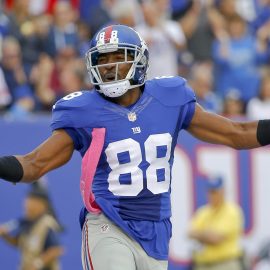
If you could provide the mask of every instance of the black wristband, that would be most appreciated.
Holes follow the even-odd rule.
[[[22,178],[24,173],[23,170],[23,168],[21,164],[16,157],[12,156],[2,156],[4,157],[0,157],[0,178],[10,182],[15,183],[19,182]]]
[[[270,144],[270,120],[260,120],[258,121],[257,132],[257,139],[259,143],[263,146],[268,145]]]

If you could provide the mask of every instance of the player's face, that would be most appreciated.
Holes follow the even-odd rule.
[[[125,79],[127,74],[131,67],[132,63],[126,63],[125,54],[123,50],[117,50],[119,51],[109,53],[101,54],[98,58],[98,65],[102,65],[99,67],[99,71],[103,81],[106,82],[112,82],[116,80],[120,80]],[[129,55],[127,55],[127,60],[129,61],[133,61],[133,57]]]

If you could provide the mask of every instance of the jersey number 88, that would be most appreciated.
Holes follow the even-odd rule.
[[[139,143],[131,138],[114,142],[109,144],[105,151],[107,157],[107,161],[111,169],[108,177],[109,189],[115,196],[137,196],[143,189],[143,172],[139,166],[143,160],[142,150]],[[164,134],[156,134],[150,135],[144,143],[145,159],[149,164],[146,170],[147,189],[154,194],[158,194],[166,192],[169,190],[170,182],[170,165],[169,161],[171,154],[171,147],[172,137],[168,132]],[[130,174],[131,178],[131,184],[120,184],[120,174]],[[130,161],[126,163],[120,163],[119,160],[118,155],[124,152],[129,152]],[[158,146],[166,146],[167,150],[165,156],[161,157],[157,157],[158,153]],[[165,171],[164,176],[165,176],[163,181],[158,181],[157,170],[162,169]]]

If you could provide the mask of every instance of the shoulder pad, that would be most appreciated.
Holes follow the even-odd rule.
[[[180,106],[193,101],[195,102],[196,100],[195,94],[192,88],[188,85],[186,80],[184,78],[177,76],[175,77],[162,77],[153,79],[146,82],[146,91],[155,98],[161,103],[167,106]]]
[[[88,123],[92,123],[95,118],[95,114],[99,110],[96,110],[97,104],[98,104],[95,100],[95,96],[93,91],[80,91],[78,92],[74,92],[64,97],[58,101],[56,103],[53,107],[52,116],[52,123],[51,125],[53,129],[69,127],[77,128],[78,127],[84,127]]]
[[[73,92],[69,94],[57,101],[55,105],[54,104],[53,109],[60,108],[58,107],[65,108],[71,107],[73,108],[78,107],[82,107],[86,105],[88,105],[91,100],[91,98],[88,98],[91,96],[92,92],[90,91],[76,91],[78,92]]]

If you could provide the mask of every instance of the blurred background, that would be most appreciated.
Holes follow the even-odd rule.
[[[84,63],[84,55],[88,48],[90,39],[100,27],[113,23],[121,23],[134,27],[148,43],[150,58],[149,79],[158,76],[180,75],[186,78],[196,93],[198,102],[206,109],[231,118],[243,120],[269,118],[270,110],[270,0],[264,0],[65,0],[2,0],[0,6],[0,155],[7,155],[13,153],[26,153],[50,135],[50,114],[52,105],[60,98],[75,91],[92,89]],[[258,150],[237,152],[225,147],[208,145],[197,141],[184,132],[179,139],[179,146],[176,152],[173,180],[173,215],[174,232],[171,244],[170,269],[189,269],[192,252],[192,242],[187,236],[190,218],[196,209],[207,201],[201,184],[209,175],[218,174],[226,180],[226,191],[227,197],[240,205],[243,209],[245,220],[245,229],[242,240],[249,267],[256,269],[270,270],[269,256],[270,251],[266,248],[270,238],[269,228],[270,224],[269,204],[270,177],[269,166],[270,158],[268,146]],[[65,251],[61,259],[62,269],[81,269],[80,256],[80,245],[81,239],[78,217],[82,203],[79,190],[80,158],[76,153],[70,163],[46,176],[49,190],[58,215],[65,228],[61,236]],[[17,217],[22,213],[23,200],[28,188],[23,185],[14,186],[2,181],[0,191],[0,224]],[[0,240],[0,257],[1,269],[17,269],[19,253]]]

